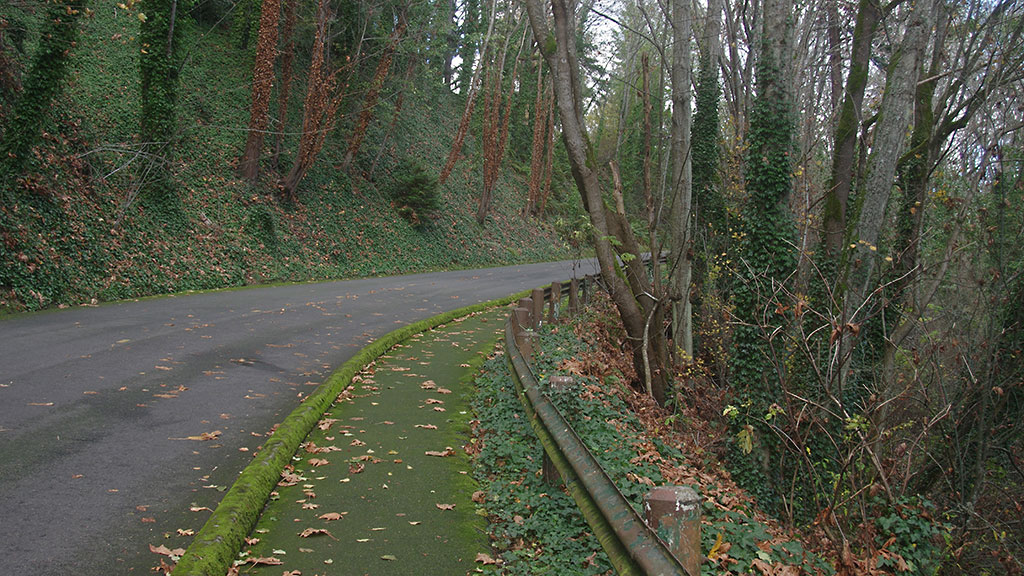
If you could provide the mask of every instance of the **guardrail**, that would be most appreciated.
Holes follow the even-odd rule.
[[[538,351],[535,330],[541,322],[545,301],[548,305],[548,321],[554,321],[563,295],[568,294],[570,315],[578,311],[581,291],[585,301],[600,277],[587,277],[581,280],[573,279],[567,286],[557,282],[547,289],[535,289],[530,298],[522,298],[506,324],[506,347],[518,394],[533,428],[545,449],[545,471],[555,468],[609,557],[617,573],[623,575],[667,576],[672,575],[699,576],[700,551],[699,522],[699,499],[690,487],[657,487],[644,499],[645,520],[634,509],[577,435],[568,422],[542,390],[528,363]]]

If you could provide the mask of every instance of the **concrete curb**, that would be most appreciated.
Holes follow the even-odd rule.
[[[386,334],[367,346],[346,362],[286,417],[234,483],[193,541],[172,572],[172,576],[225,576],[244,544],[244,539],[253,528],[283,469],[290,461],[301,443],[341,392],[350,385],[353,376],[392,347],[414,335],[463,316],[493,307],[506,305],[529,293],[529,291],[503,298],[457,309],[403,327]]]

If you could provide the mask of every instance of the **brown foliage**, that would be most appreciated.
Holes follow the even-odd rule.
[[[280,9],[280,0],[263,0],[258,41],[253,73],[252,94],[249,129],[245,150],[239,164],[240,176],[254,184],[258,177],[260,153],[263,145],[264,136],[269,124],[268,112],[274,76],[273,66],[278,38],[278,24]]]

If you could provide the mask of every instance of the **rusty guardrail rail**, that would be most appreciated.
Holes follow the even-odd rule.
[[[609,557],[617,573],[622,575],[669,576],[699,576],[699,549],[686,566],[676,557],[654,529],[636,512],[581,440],[564,417],[541,389],[519,344],[525,342],[526,354],[532,357],[536,348],[525,329],[537,327],[543,313],[544,299],[550,304],[548,319],[554,320],[556,304],[568,288],[570,312],[578,307],[577,291],[578,285],[575,279],[568,285],[554,283],[551,288],[534,290],[532,298],[524,298],[506,323],[506,348],[517,390],[533,429],[541,441],[546,455],[552,463]],[[676,514],[699,514],[699,505],[694,501],[683,502],[678,498],[672,503]],[[587,276],[583,284],[585,295],[587,286],[595,280]],[[675,525],[667,528],[676,530],[676,536],[685,531]],[[699,531],[695,541],[684,543],[684,547],[699,543]],[[684,533],[682,539],[693,540],[693,533]],[[645,502],[645,508],[651,508],[650,502]]]

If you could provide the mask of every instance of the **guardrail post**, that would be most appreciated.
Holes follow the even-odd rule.
[[[548,323],[554,323],[556,318],[556,310],[560,304],[561,298],[562,284],[556,281],[551,284],[551,296],[549,301],[548,316]]]
[[[515,344],[519,349],[524,358],[529,362],[532,360],[537,347],[536,340],[538,336],[533,330],[531,324],[532,324],[531,313],[529,309],[522,307],[514,308],[513,315],[514,332]]]
[[[526,309],[528,313],[526,317],[527,321],[521,325],[525,329],[536,329],[535,320],[531,317],[533,308],[533,300],[529,297],[519,298],[518,307]]]
[[[570,282],[569,292],[568,313],[568,317],[575,317],[579,312],[579,282],[577,278],[572,278]]]
[[[533,317],[534,325],[534,329],[538,328],[542,321],[543,315],[544,299],[545,301],[543,289],[535,288],[532,292],[531,297],[533,306],[531,310]]]
[[[646,521],[691,575],[699,575],[702,556],[700,548],[700,511],[701,499],[695,490],[686,486],[664,486],[652,488],[643,498],[643,509]]]

